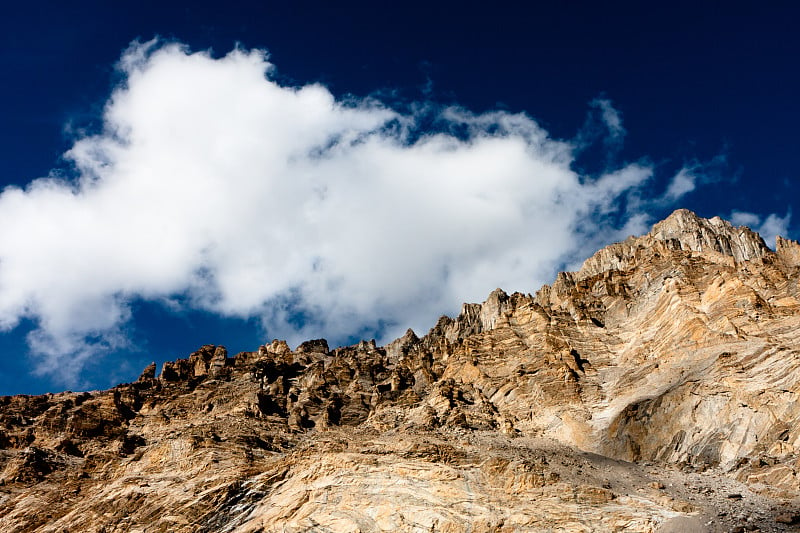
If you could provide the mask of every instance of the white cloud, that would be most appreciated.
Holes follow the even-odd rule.
[[[761,217],[753,213],[737,211],[732,211],[732,212],[729,218],[732,224],[739,226],[745,226],[749,227],[753,229],[757,228],[761,221]]]
[[[601,119],[606,128],[611,139],[617,142],[621,142],[625,135],[626,131],[622,123],[622,118],[620,112],[615,108],[609,99],[601,98],[597,98],[590,104],[601,112]]]
[[[765,217],[749,212],[733,211],[730,216],[730,221],[735,225],[741,225],[746,226],[760,234],[770,248],[774,250],[777,236],[788,236],[788,229],[791,218],[791,211],[782,217],[774,213]]]
[[[686,194],[695,190],[697,178],[691,169],[683,168],[672,178],[663,199],[668,203],[674,202],[682,197]]]
[[[474,114],[459,108],[438,109],[437,123],[443,133],[418,134],[417,115],[398,113],[371,99],[337,100],[320,84],[286,88],[271,80],[272,67],[263,52],[238,50],[218,59],[174,45],[134,44],[119,62],[125,80],[106,104],[103,133],[78,139],[66,155],[78,171],[76,180],[38,179],[24,189],[8,188],[0,194],[0,327],[9,330],[28,317],[39,323],[29,340],[41,370],[74,381],[85,359],[106,348],[124,346],[132,299],[187,301],[186,305],[228,316],[261,317],[269,335],[297,341],[322,335],[339,342],[351,334],[383,334],[386,340],[412,326],[423,333],[440,314],[456,312],[462,300],[480,301],[495,287],[528,292],[551,280],[552,271],[588,243],[606,239],[621,230],[605,219],[620,198],[635,191],[652,176],[652,168],[632,163],[594,178],[577,175],[571,168],[576,146],[554,140],[527,115],[501,112]],[[608,101],[596,101],[609,130],[615,138],[625,134],[620,119]],[[642,226],[641,213],[628,213],[617,223],[626,228]],[[303,314],[302,328],[292,317]]]
[[[621,113],[615,108],[609,99],[599,97],[592,100],[589,104],[589,110],[583,125],[572,142],[574,156],[578,156],[587,149],[598,145],[598,141],[601,141],[609,167],[622,146],[627,132],[623,126]]]

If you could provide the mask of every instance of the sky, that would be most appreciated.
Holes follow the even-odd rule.
[[[280,338],[292,344],[323,336],[334,346],[372,338],[386,343],[411,328],[423,335],[441,314],[456,315],[463,301],[481,302],[496,287],[530,294],[604,245],[645,231],[676,208],[689,208],[706,217],[719,216],[760,231],[771,246],[776,235],[800,238],[794,211],[800,180],[796,127],[800,116],[800,36],[795,27],[800,8],[786,4],[609,2],[412,3],[234,2],[144,2],[124,5],[112,2],[40,2],[6,6],[0,19],[0,351],[0,395],[98,389],[135,379],[147,363],[183,358],[203,344],[223,344],[231,354]]]

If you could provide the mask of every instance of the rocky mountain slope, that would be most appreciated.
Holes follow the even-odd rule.
[[[679,210],[644,235],[601,249],[576,272],[563,273],[533,296],[495,290],[483,304],[465,304],[457,318],[444,317],[422,338],[411,331],[383,348],[370,341],[331,350],[324,340],[309,341],[292,350],[280,340],[230,358],[223,347],[205,346],[188,358],[165,364],[157,378],[154,364],[137,381],[102,392],[0,397],[0,531],[85,532],[476,531],[791,531],[800,521],[800,243],[779,238],[774,252],[751,230]]]

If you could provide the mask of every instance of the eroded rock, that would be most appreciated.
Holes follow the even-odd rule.
[[[224,347],[205,345],[185,359],[165,363],[158,377],[150,364],[136,382],[102,392],[0,397],[0,530],[17,531],[302,531],[314,529],[337,531],[504,531],[556,529],[566,531],[671,531],[680,526],[725,531],[745,525],[775,532],[794,522],[794,511],[766,513],[766,509],[787,509],[800,490],[800,385],[800,244],[779,237],[775,253],[751,230],[679,210],[646,234],[600,250],[576,272],[563,273],[533,296],[496,290],[481,304],[465,304],[457,318],[442,317],[424,337],[410,331],[384,348],[371,341],[333,349],[322,339],[305,342],[293,350],[281,340],[229,358]]]

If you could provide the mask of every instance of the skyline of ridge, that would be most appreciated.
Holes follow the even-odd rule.
[[[686,208],[677,208],[665,218],[652,224],[648,231],[639,235],[630,235],[619,241],[609,243],[592,253],[570,270],[561,270],[551,281],[528,292],[514,292],[536,298],[541,290],[551,287],[562,274],[572,275],[595,276],[605,270],[597,271],[591,265],[593,261],[603,263],[604,252],[617,250],[620,245],[629,245],[653,236],[657,240],[665,240],[664,227],[680,245],[678,249],[702,252],[715,252],[725,256],[736,257],[747,252],[748,243],[757,248],[762,245],[764,253],[776,256],[776,246],[765,241],[762,235],[745,225],[736,225],[718,216],[705,218]],[[735,230],[748,229],[752,234],[743,234],[744,248],[734,252],[724,249],[719,250],[704,248],[704,239],[710,238],[706,232],[710,230],[713,237],[720,239],[711,243],[713,245],[724,242],[730,243],[729,229]],[[463,301],[460,311],[440,318],[459,319],[469,319],[463,314],[466,305],[485,305],[494,301],[499,293],[505,298],[509,295],[502,287],[498,287],[479,301]],[[183,359],[187,359],[191,354],[206,347],[198,345],[191,353],[180,354],[174,359],[164,359],[152,362],[156,364],[156,376],[161,373],[164,367]],[[285,339],[265,339],[262,344],[243,349],[244,352],[255,352],[266,345],[285,341]],[[409,330],[419,337],[429,335],[437,330],[438,320],[429,325],[424,331]],[[325,338],[308,338],[288,347],[294,351],[302,345],[315,343],[321,340],[327,342]],[[365,341],[372,342],[376,339],[357,339],[350,345],[330,345],[330,350],[358,345]],[[784,246],[799,245],[798,241],[776,234],[776,241],[784,241]],[[409,336],[407,332],[400,336],[387,340],[380,347],[384,347]],[[762,258],[759,256],[738,258],[737,261],[748,261]],[[110,387],[122,385],[128,382],[111,383]],[[225,348],[225,345],[209,343],[213,346]],[[233,358],[236,353],[229,352],[228,357]]]

